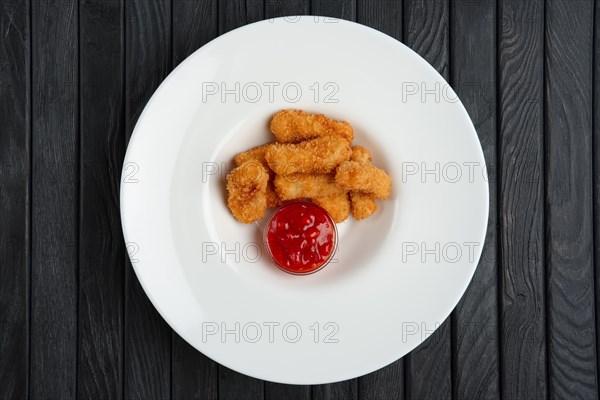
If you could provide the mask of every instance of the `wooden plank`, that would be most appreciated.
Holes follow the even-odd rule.
[[[600,23],[598,22],[600,18],[600,1],[596,0],[594,20],[595,31],[594,42],[595,46],[594,51],[594,97],[593,101],[594,107],[593,113],[594,117],[593,126],[594,126],[593,139],[594,146],[593,155],[593,161],[594,169],[593,173],[594,179],[594,223],[595,253],[594,257],[595,265],[595,278],[596,284],[595,288],[596,300],[596,345],[598,350],[600,347],[600,251]],[[597,370],[600,370],[600,358],[597,354]]]
[[[420,346],[405,357],[406,397],[410,399],[446,399],[451,398],[452,391],[451,332],[451,316],[426,340]],[[405,0],[405,20],[404,42],[425,59],[447,80],[449,63],[449,5],[448,0]]]
[[[221,34],[244,25],[264,19],[264,0],[221,0],[218,9],[219,33]]]
[[[4,33],[0,45],[0,119],[2,126],[0,137],[0,218],[2,224],[0,231],[0,386],[0,399],[26,398],[28,393],[29,357],[29,301],[30,223],[29,219],[30,207],[30,98],[29,94],[30,70],[30,25],[28,4],[21,2],[0,6],[0,32]]]
[[[171,391],[173,399],[216,399],[218,395],[218,364],[193,348],[173,331],[172,342],[172,362]],[[173,0],[172,6],[173,22],[173,66],[177,65],[193,52],[218,35],[217,0]]]
[[[264,4],[263,0],[225,0],[219,2],[218,14],[219,28],[219,33],[223,33],[247,24],[263,19],[264,15]],[[220,400],[255,399],[263,399],[265,395],[264,390],[265,382],[239,373],[223,366],[219,366],[219,385],[218,396]]]
[[[94,399],[123,399],[122,369],[123,357],[123,298],[125,259],[126,255],[119,215],[119,185],[125,146],[123,80],[124,45],[123,40],[123,1],[82,0],[80,4],[80,72],[81,90],[80,111],[81,149],[80,190],[79,309],[78,383],[77,388],[78,397]]]
[[[496,32],[497,26],[496,1],[454,0],[450,5],[450,71],[451,83],[467,109],[477,131],[485,155],[490,191],[490,202],[488,228],[482,256],[470,286],[452,315],[453,398],[461,399],[495,399],[501,397],[499,383],[499,359],[497,283],[498,278],[497,183],[496,112]]]
[[[296,15],[304,15],[309,14],[310,8],[310,0],[265,0],[264,13],[265,19]],[[307,385],[289,385],[270,382],[265,382],[265,400],[272,400],[284,399],[295,400],[309,400],[311,397],[311,387]]]
[[[449,41],[449,20],[450,16],[449,11],[449,0],[404,0],[404,43],[426,60],[447,80],[449,79],[448,68],[449,70],[449,50],[450,46]]]
[[[499,194],[500,219],[501,273],[500,287],[501,298],[500,345],[502,362],[501,379],[503,396],[512,399],[535,399],[547,397],[544,261],[544,130],[543,124],[544,34],[544,3],[538,1],[500,0],[498,20],[503,22],[499,34],[499,174],[501,188]]]
[[[310,0],[264,0],[264,18],[272,18],[297,15],[305,15],[310,14]]]
[[[402,40],[403,32],[403,0],[370,1],[372,0],[359,0],[357,6],[357,22],[381,31],[393,37],[398,40]],[[404,395],[405,389],[404,371],[405,365],[404,360],[401,359],[377,371],[358,378],[357,390],[359,399],[376,399],[387,398],[402,399]]]
[[[358,378],[344,381],[331,384],[317,385],[312,386],[312,400],[342,400],[357,399],[359,398],[358,387]]]
[[[128,399],[163,399],[170,398],[171,348],[171,330],[152,305],[143,291],[127,259],[125,291],[124,374],[124,397]],[[171,69],[171,12],[169,0],[126,0],[125,5],[125,41],[126,132],[129,137],[141,112],[149,98]]]
[[[339,18],[352,21],[356,21],[357,9],[357,0],[311,0],[311,14],[318,16],[330,17],[335,18]],[[369,2],[372,0],[362,0]]]
[[[549,397],[554,399],[575,398],[597,398],[598,392],[595,328],[593,250],[592,103],[593,89],[592,74],[594,9],[592,0],[554,0],[547,3],[546,16],[546,86],[546,238],[547,276]]]
[[[217,399],[218,395],[218,373],[219,365],[192,347],[185,341],[175,333],[173,333],[173,346],[172,383],[172,399]]]
[[[79,151],[78,104],[78,17],[76,0],[32,1],[32,210],[31,336],[30,397],[34,399],[42,398],[71,399],[76,397],[78,271],[78,211]]]
[[[400,41],[403,39],[403,29],[404,25],[403,21],[407,16],[403,12],[414,0],[384,0],[380,1],[366,0],[358,0],[356,15],[356,21],[361,24],[365,25],[378,30]]]
[[[406,363],[404,358],[376,371],[358,378],[358,398],[362,400],[395,399],[405,399],[406,389],[407,383],[405,377],[405,373]]]
[[[276,400],[280,399],[293,400],[307,400],[311,399],[311,385],[291,385],[281,384],[270,382],[265,382],[265,400]]]
[[[593,102],[594,106],[594,140],[594,156],[592,161],[594,166],[594,247],[596,250],[594,257],[596,280],[596,350],[600,349],[600,23],[597,22],[600,18],[600,1],[596,0],[596,6],[594,12],[594,25],[595,29],[594,36],[594,98]],[[596,369],[600,372],[600,358],[596,352]]]
[[[214,38],[218,35],[218,0],[172,0],[173,26],[173,67],[175,67],[196,50]]]
[[[264,390],[264,381],[260,380],[244,375],[220,365],[219,370],[218,397],[221,400],[232,400],[245,399],[249,400],[260,399],[264,399],[265,395]]]

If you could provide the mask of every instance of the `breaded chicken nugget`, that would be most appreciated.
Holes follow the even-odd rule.
[[[347,219],[350,213],[350,203],[347,192],[341,194],[332,196],[324,197],[320,197],[312,198],[311,200],[326,210],[337,224]]]
[[[269,166],[275,173],[285,175],[299,173],[328,173],[334,170],[341,162],[349,159],[351,154],[350,146],[347,141],[339,137],[331,136],[326,136],[294,144],[280,144],[276,143],[269,147],[265,153],[265,157]]]
[[[361,220],[370,216],[377,210],[377,205],[373,196],[373,195],[357,191],[351,191],[350,194],[351,209],[353,217],[357,220]],[[370,153],[363,146],[352,146],[352,154],[350,160],[362,163],[370,163],[372,159]]]
[[[373,214],[377,209],[377,205],[374,198],[371,194],[367,193],[363,193],[358,191],[350,191],[350,197],[351,209],[353,218],[357,220],[361,220],[366,218]]]
[[[325,197],[345,194],[346,192],[337,185],[333,174],[295,174],[291,175],[276,175],[274,181],[276,192],[283,201],[288,200],[306,198]]]
[[[354,135],[353,129],[349,123],[331,119],[321,114],[310,114],[300,110],[291,109],[278,111],[272,119],[270,125],[271,131],[280,143],[292,143],[322,136],[329,136],[333,135],[345,138],[350,144],[353,140]]]
[[[265,157],[265,153],[270,146],[272,146],[272,142],[264,145],[258,146],[251,149],[238,154],[234,158],[234,162],[238,167],[245,162],[251,160],[255,160],[265,164],[266,167],[267,165]]]
[[[273,181],[275,174],[270,168],[265,158],[265,152],[273,143],[267,143],[269,144],[262,145],[236,155],[234,159],[234,163],[239,166],[245,162],[252,160],[260,162],[267,170],[269,177],[268,184],[266,189],[267,205],[268,208],[274,208],[279,206],[282,202],[274,188]]]
[[[267,171],[261,163],[255,160],[250,160],[232,170],[226,177],[226,184],[228,195],[228,199],[227,204],[233,215],[237,220],[243,223],[251,223],[263,217],[267,207],[267,203],[266,190],[268,182],[268,175]]]
[[[371,154],[364,147],[360,146],[354,146],[351,148],[352,152],[350,159],[351,161],[355,161],[359,162],[368,163],[372,161]]]
[[[391,191],[391,177],[383,170],[369,164],[361,163],[354,161],[345,161],[338,166],[335,178],[337,184],[342,188],[348,190],[355,190],[368,193],[379,199],[385,199],[389,198]]]
[[[270,208],[275,208],[280,206],[283,202],[280,198],[275,189],[274,183],[273,180],[275,176],[273,173],[273,176],[268,182],[266,190],[267,207]]]

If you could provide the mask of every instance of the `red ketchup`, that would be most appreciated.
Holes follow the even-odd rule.
[[[285,271],[294,274],[306,274],[314,272],[325,266],[334,252],[337,235],[335,224],[327,212],[318,205],[303,201],[286,204],[271,217],[266,228],[266,242],[272,258],[279,267]]]

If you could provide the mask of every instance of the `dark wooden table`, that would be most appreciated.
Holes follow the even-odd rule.
[[[2,0],[0,12],[0,398],[5,399],[269,399],[589,399],[598,398],[598,368],[600,261],[600,0],[225,0]],[[254,380],[218,365],[189,346],[168,327],[148,301],[132,271],[121,234],[118,197],[123,156],[131,130],[150,95],[171,70],[196,49],[222,33],[254,21],[289,14],[312,14],[339,17],[374,27],[404,42],[428,60],[455,88],[472,117],[484,149],[490,174],[491,212],[484,254],[468,291],[452,315],[433,336],[405,358],[367,376],[331,385],[289,386]]]

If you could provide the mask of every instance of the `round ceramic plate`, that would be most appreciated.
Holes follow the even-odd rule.
[[[173,329],[200,352],[231,369],[269,381],[298,384],[319,384],[357,377],[385,366],[413,350],[446,319],[470,283],[482,250],[488,215],[488,186],[482,150],[469,116],[451,88],[427,62],[401,43],[371,28],[336,19],[309,16],[275,19],[252,24],[223,35],[195,52],[162,83],[147,105],[136,126],[126,154],[121,191],[121,210],[124,233],[134,269],[150,300]],[[393,181],[392,199],[380,201],[377,213],[363,221],[348,220],[338,225],[339,245],[333,260],[321,272],[306,276],[287,275],[272,264],[261,242],[263,221],[247,225],[235,221],[226,205],[224,178],[236,153],[273,140],[267,126],[272,113],[284,108],[298,108],[350,122],[355,129],[355,142],[371,150],[374,164],[389,172]]]

